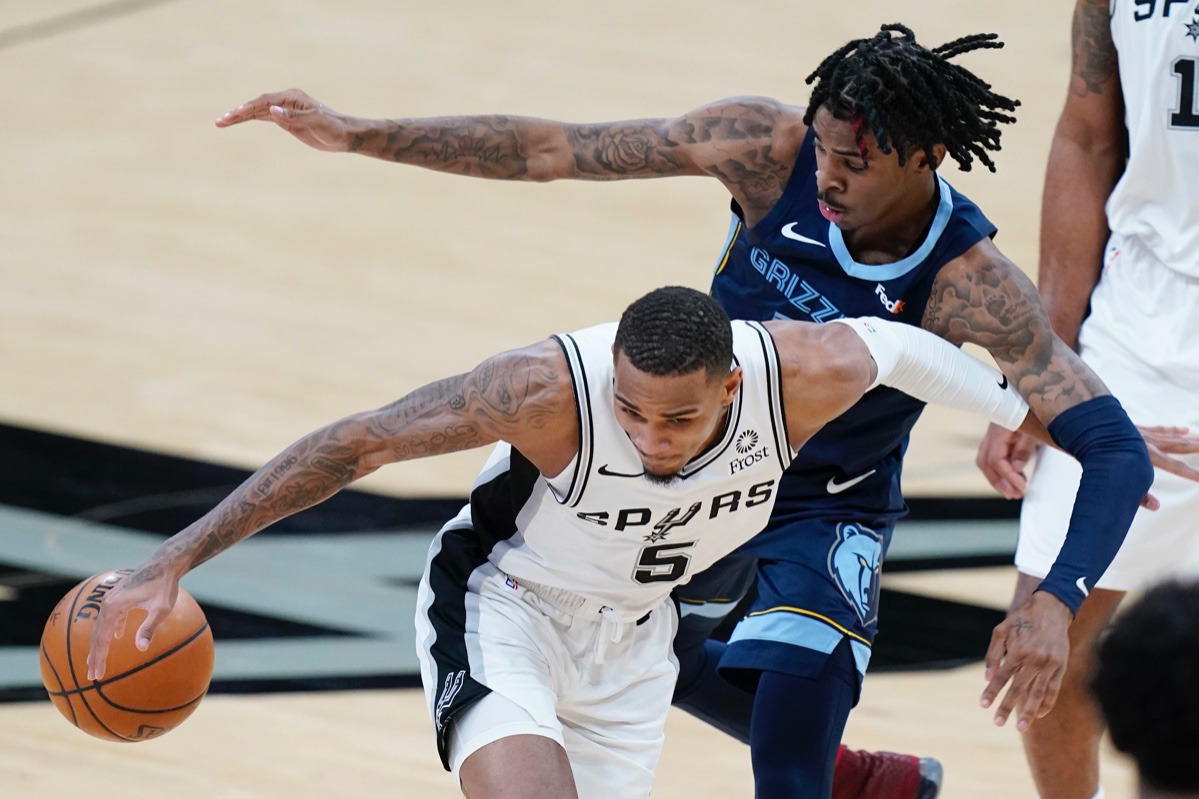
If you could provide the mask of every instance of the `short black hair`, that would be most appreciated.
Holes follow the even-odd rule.
[[[673,376],[687,374],[703,368],[712,377],[727,375],[732,365],[732,330],[728,315],[712,297],[694,289],[677,286],[669,286],[654,290],[631,304],[621,317],[613,346],[614,356],[622,353],[637,370],[657,376]]]
[[[1147,591],[1140,601],[1125,611],[1099,643],[1091,686],[1110,731],[1115,746],[1135,759],[1143,782],[1162,791],[1199,791],[1199,582],[1192,580],[1165,582]]]
[[[975,156],[994,173],[996,167],[987,152],[1000,150],[1000,123],[1012,123],[1018,102],[991,91],[991,86],[966,69],[948,61],[955,56],[978,49],[1003,48],[996,34],[976,34],[960,38],[930,50],[917,43],[914,32],[900,24],[887,24],[873,38],[853,40],[828,56],[805,81],[815,84],[803,122],[809,126],[818,108],[825,106],[835,118],[855,122],[859,147],[865,130],[872,132],[884,154],[896,149],[901,166],[912,152],[922,150],[935,167],[932,146],[942,143],[963,171],[969,171]]]

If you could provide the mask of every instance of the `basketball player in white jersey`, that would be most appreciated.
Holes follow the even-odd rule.
[[[1045,183],[1041,238],[1040,291],[1057,335],[1077,349],[1139,425],[1182,425],[1199,431],[1199,161],[1199,2],[1182,0],[1078,0],[1073,21],[1073,71],[1068,97],[1055,134]],[[1059,700],[1051,714],[1035,722],[1024,738],[1026,754],[1043,799],[1087,799],[1100,796],[1098,749],[1103,726],[1087,691],[1092,645],[1126,592],[1170,573],[1199,571],[1199,485],[1158,469],[1153,489],[1162,506],[1156,513],[1139,512],[1118,555],[1082,605],[1071,627],[1071,655]],[[1020,572],[1013,606],[1021,604],[1056,559],[1080,476],[1074,460],[1043,451],[1026,486],[1023,473],[1034,443],[993,429],[979,452],[978,463],[993,484],[1010,499],[1024,495],[1016,563]],[[1177,453],[1193,452],[1178,432]]]
[[[678,622],[670,591],[753,536],[769,519],[780,474],[807,439],[878,384],[985,415],[998,424],[1048,436],[1003,376],[926,331],[898,323],[856,318],[822,325],[799,322],[731,322],[714,298],[676,286],[653,292],[628,307],[619,325],[603,325],[495,356],[468,373],[431,384],[384,408],[347,417],[301,439],[268,463],[208,514],[172,538],[105,598],[90,646],[89,679],[103,679],[108,643],[134,607],[148,611],[134,641],[142,649],[171,607],[183,574],[272,522],[321,501],[347,484],[389,463],[501,442],[472,490],[471,504],[435,538],[421,587],[417,623],[424,682],[442,757],[469,798],[646,797],[650,790],[676,674],[671,645]],[[843,530],[843,543],[829,558],[860,583],[875,580],[878,563],[867,560],[873,540],[855,528]],[[1147,491],[1151,469],[1144,444],[1128,420],[1126,440],[1139,449],[1127,462],[1138,497]],[[857,691],[853,666],[820,675],[816,694]]]

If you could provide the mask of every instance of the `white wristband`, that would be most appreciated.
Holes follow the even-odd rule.
[[[834,319],[854,330],[867,346],[878,367],[878,374],[872,388],[884,384],[925,402],[945,405],[981,415],[1009,430],[1016,430],[1028,414],[1028,405],[1002,374],[931,333],[910,325],[874,318]]]

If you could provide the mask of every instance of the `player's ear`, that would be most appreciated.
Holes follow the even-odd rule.
[[[722,388],[723,392],[721,402],[722,406],[728,406],[733,402],[734,398],[742,383],[742,371],[741,367],[737,366],[730,371],[724,381]]]
[[[920,151],[917,162],[921,170],[926,168],[931,171],[935,171],[938,167],[944,161],[947,151],[946,147],[941,144],[937,144],[932,147],[931,151]]]

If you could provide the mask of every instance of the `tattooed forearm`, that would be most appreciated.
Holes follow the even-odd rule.
[[[492,179],[530,179],[527,148],[538,149],[545,134],[545,123],[535,120],[502,116],[479,116],[475,117],[450,117],[404,120],[385,120],[367,123],[349,142],[348,151],[445,172]]]
[[[290,456],[277,464],[256,486],[256,492],[261,495],[266,495],[272,486],[276,484],[299,460],[294,456]]]
[[[1111,34],[1108,0],[1088,0],[1076,6],[1072,26],[1073,67],[1070,90],[1079,97],[1090,93],[1101,93],[1106,83],[1116,77],[1118,69],[1117,54]]]
[[[697,174],[715,177],[725,184],[743,206],[770,208],[781,194],[794,160],[794,152],[776,158],[775,141],[780,117],[789,110],[775,101],[753,98],[718,103],[697,110],[675,120],[643,120],[602,125],[570,126],[567,130],[567,139],[579,178],[600,180]]]
[[[1053,332],[1048,317],[1032,282],[1012,264],[1002,259],[974,258],[945,267],[935,280],[922,327],[956,344],[970,342],[988,350],[1014,385],[1027,400],[1035,414],[1046,424],[1068,407],[1108,392],[1099,379]]]

